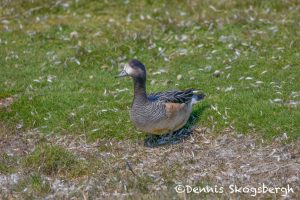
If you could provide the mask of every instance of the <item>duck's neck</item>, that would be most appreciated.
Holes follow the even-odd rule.
[[[135,78],[133,79],[134,83],[134,98],[133,103],[144,103],[148,101],[146,91],[146,79],[144,78]]]

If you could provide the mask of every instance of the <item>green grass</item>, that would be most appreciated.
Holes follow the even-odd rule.
[[[3,174],[7,174],[15,172],[15,167],[17,163],[16,159],[17,158],[11,157],[5,153],[1,153],[0,156],[0,173]]]
[[[25,169],[29,171],[33,171],[41,173],[48,175],[61,175],[71,177],[79,177],[86,174],[87,170],[86,169],[86,163],[77,159],[76,156],[71,153],[60,147],[46,144],[41,144],[36,147],[34,151],[23,160],[23,165]]]
[[[49,183],[45,180],[43,180],[40,174],[32,174],[23,180],[18,183],[19,184],[14,185],[14,191],[21,192],[23,191],[23,195],[24,195],[26,199],[33,199],[37,197],[41,197],[46,194],[50,192],[51,190]],[[24,190],[28,192],[24,193]]]
[[[114,79],[119,70],[119,64],[135,57],[144,62],[148,70],[148,91],[153,92],[173,89],[200,88],[208,97],[194,109],[204,108],[197,124],[211,129],[216,133],[232,125],[238,132],[259,134],[267,138],[286,132],[292,139],[300,136],[300,109],[278,104],[271,104],[270,100],[279,98],[286,102],[290,100],[300,101],[299,96],[292,97],[292,92],[300,92],[299,20],[299,3],[295,1],[233,1],[148,1],[107,1],[64,1],[69,7],[50,1],[41,0],[27,1],[17,0],[0,4],[1,13],[0,52],[0,98],[14,95],[18,95],[11,112],[1,110],[0,119],[12,125],[24,122],[24,129],[36,128],[45,133],[86,134],[90,139],[105,138],[128,138],[135,139],[141,137],[129,121],[128,110],[132,96],[132,81],[125,79]],[[224,73],[217,79],[211,75],[216,70],[220,70]],[[163,67],[167,72],[160,75],[151,74]],[[69,38],[72,31],[78,32],[78,37]],[[178,74],[183,74],[183,81],[175,80]],[[156,84],[150,86],[150,81],[156,79]],[[117,92],[127,87],[129,91]],[[252,76],[251,80],[239,79]],[[171,80],[169,84],[164,85],[165,80]],[[233,91],[224,92],[232,86]],[[264,83],[255,84],[256,80]]]

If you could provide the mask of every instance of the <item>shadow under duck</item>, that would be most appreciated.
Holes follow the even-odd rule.
[[[146,89],[146,70],[144,65],[139,61],[135,59],[131,59],[127,64],[125,64],[124,68],[117,77],[122,77],[129,76],[133,78],[134,86],[134,96],[130,111],[130,118],[133,123],[137,129],[150,134],[159,135],[170,133],[174,132],[182,128],[187,122],[191,114],[192,110],[192,106],[199,101],[204,98],[204,94],[195,94],[193,89],[189,89],[182,91],[169,91],[165,92],[153,93],[147,96]]]

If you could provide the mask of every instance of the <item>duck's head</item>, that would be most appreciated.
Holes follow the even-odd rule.
[[[144,65],[139,61],[135,59],[131,59],[127,64],[126,63],[123,69],[117,77],[122,77],[129,76],[135,78],[139,78],[146,79],[146,70]]]

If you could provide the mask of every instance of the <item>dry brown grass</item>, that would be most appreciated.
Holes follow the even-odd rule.
[[[204,129],[196,129],[192,135],[180,144],[150,148],[145,148],[142,141],[99,140],[89,144],[83,136],[64,136],[50,135],[43,137],[38,133],[29,133],[4,139],[1,143],[1,151],[19,155],[23,155],[31,152],[35,145],[41,138],[48,143],[59,146],[77,155],[78,158],[88,161],[91,169],[86,176],[75,179],[67,179],[56,176],[47,176],[42,174],[42,179],[50,185],[52,191],[42,196],[54,198],[69,198],[73,197],[82,198],[133,198],[142,196],[146,199],[167,198],[172,197],[186,199],[196,199],[200,197],[205,197],[209,199],[218,197],[223,199],[234,198],[251,199],[250,194],[231,194],[227,186],[234,184],[240,187],[259,187],[263,183],[270,187],[282,187],[288,184],[292,187],[295,193],[288,193],[290,198],[299,196],[300,186],[299,172],[300,168],[300,150],[299,141],[287,144],[285,136],[275,138],[273,142],[265,143],[262,139],[251,136],[239,135],[228,129],[218,136],[212,136]],[[220,194],[211,193],[207,194],[176,194],[174,187],[178,184],[206,187],[206,185],[224,187],[224,192]],[[15,192],[12,187],[28,175],[22,173],[22,169],[16,168],[17,180],[12,178],[10,174],[1,176],[1,187],[5,189],[1,193],[6,197],[19,197],[25,194],[21,192]],[[258,194],[256,198],[282,198],[282,193],[274,194]],[[32,192],[32,197],[42,195]],[[3,181],[6,175],[6,183]]]

